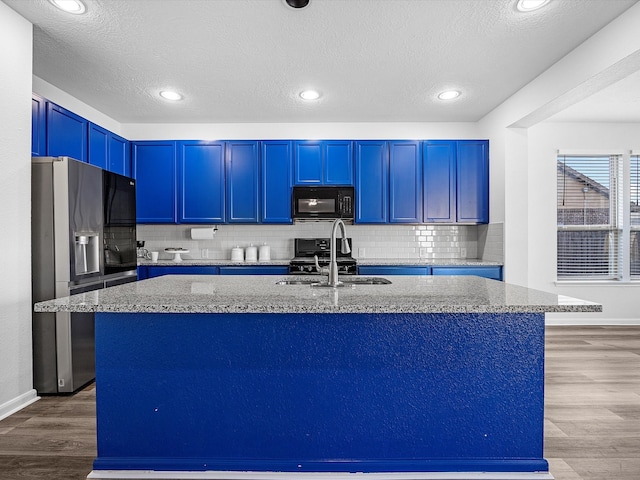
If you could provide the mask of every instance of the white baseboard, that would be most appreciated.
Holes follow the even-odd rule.
[[[11,400],[0,405],[0,420],[8,417],[13,414],[40,399],[37,395],[37,391],[33,389]]]
[[[550,326],[640,326],[640,318],[622,318],[604,319],[600,318],[590,319],[585,316],[578,318],[569,317],[563,318],[559,315],[550,319],[548,314],[545,320],[545,325]]]
[[[555,478],[548,472],[533,472],[529,473],[517,472],[455,472],[375,473],[314,472],[244,472],[222,471],[186,472],[119,470],[93,470],[86,479],[115,480],[130,480],[135,479],[152,480],[551,480]]]

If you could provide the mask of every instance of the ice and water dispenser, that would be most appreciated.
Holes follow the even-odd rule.
[[[99,272],[100,270],[100,250],[99,233],[75,233],[75,275],[84,275]]]

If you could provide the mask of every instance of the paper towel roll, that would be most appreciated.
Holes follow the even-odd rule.
[[[214,228],[191,228],[191,238],[194,240],[208,240],[213,239],[214,235]]]

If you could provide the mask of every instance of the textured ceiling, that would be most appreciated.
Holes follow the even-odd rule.
[[[79,16],[64,14],[45,0],[1,0],[34,24],[34,74],[122,123],[309,122],[388,122],[477,121],[632,5],[637,0],[554,0],[544,9],[526,15],[515,10],[516,0],[312,0],[307,8],[296,10],[286,6],[283,0],[84,0],[88,12]],[[169,104],[157,97],[159,90],[173,88],[184,94],[184,100]],[[435,100],[440,90],[457,87],[464,95],[451,103]],[[307,104],[298,97],[300,90],[312,87],[322,92],[320,100]]]

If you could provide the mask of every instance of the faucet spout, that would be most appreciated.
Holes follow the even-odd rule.
[[[332,226],[330,244],[330,256],[329,271],[328,284],[335,287],[340,284],[338,273],[336,240],[338,227],[341,229],[341,253],[345,254],[350,253],[351,250],[346,235],[345,223],[340,219],[336,219]]]

